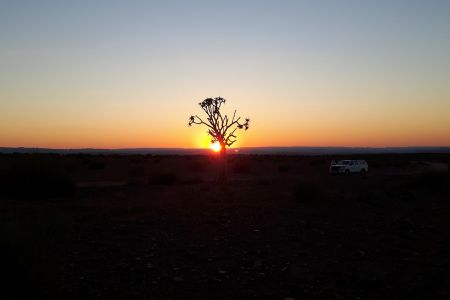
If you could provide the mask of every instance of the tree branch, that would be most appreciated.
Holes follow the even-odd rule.
[[[220,111],[221,107],[225,103],[225,99],[219,97],[214,98],[207,98],[201,102],[199,104],[207,116],[207,120],[205,121],[197,115],[190,117],[188,125],[196,124],[199,125],[204,124],[209,128],[207,132],[212,138],[212,142],[217,141],[228,147],[235,143],[237,139],[235,134],[236,130],[241,129],[247,130],[249,127],[249,119],[245,119],[244,123],[240,123],[241,117],[236,117],[236,111],[235,109],[231,121],[227,114],[223,115]],[[231,133],[227,134],[230,129],[232,129]]]

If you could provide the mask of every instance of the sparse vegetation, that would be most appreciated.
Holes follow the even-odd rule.
[[[411,299],[426,299],[431,291],[447,290],[447,242],[449,201],[448,172],[432,170],[445,170],[448,156],[407,157],[413,162],[406,168],[385,165],[369,172],[366,179],[356,176],[330,176],[325,168],[310,162],[328,159],[322,157],[268,156],[231,155],[228,160],[230,185],[225,186],[212,184],[219,161],[213,156],[155,156],[135,163],[127,156],[88,157],[90,161],[102,161],[108,166],[103,170],[91,170],[78,157],[38,156],[40,169],[56,164],[58,172],[69,174],[65,166],[71,165],[69,176],[77,187],[77,196],[42,197],[40,201],[16,201],[1,194],[0,213],[0,298],[10,299],[31,298],[103,299],[130,298],[150,295],[156,299],[226,299],[279,298],[280,291],[286,291],[296,299],[356,298],[369,299],[401,299],[415,291]],[[34,156],[4,155],[0,157],[1,174],[19,163]],[[373,156],[365,157],[369,161],[385,161],[385,157]],[[233,166],[246,166],[237,173],[232,172]],[[143,176],[133,177],[129,175],[141,175],[141,167],[148,171]]]
[[[51,197],[61,197],[74,195],[75,190],[75,186],[73,181],[63,166],[58,157],[40,156],[26,156],[10,162],[0,170],[0,188],[3,194],[8,197],[19,198],[37,199]]]

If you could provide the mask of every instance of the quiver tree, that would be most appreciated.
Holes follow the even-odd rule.
[[[193,124],[204,125],[208,128],[207,134],[211,137],[211,143],[219,143],[221,147],[220,152],[223,164],[222,172],[223,180],[225,179],[225,164],[226,148],[234,144],[237,140],[236,133],[237,130],[248,130],[250,119],[246,118],[242,122],[240,117],[236,117],[236,109],[230,119],[227,114],[222,114],[220,110],[222,105],[227,101],[223,98],[217,97],[215,98],[208,98],[199,103],[200,106],[206,114],[206,119],[202,118],[197,115],[190,116],[188,125],[192,126]]]

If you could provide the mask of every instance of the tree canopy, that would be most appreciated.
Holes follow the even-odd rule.
[[[215,98],[207,98],[198,104],[206,114],[206,120],[197,115],[190,116],[188,125],[192,126],[193,124],[204,125],[208,128],[208,133],[211,137],[211,143],[219,142],[223,150],[225,151],[225,147],[229,147],[237,141],[236,131],[241,129],[248,130],[250,119],[246,117],[242,122],[240,117],[236,117],[236,109],[231,118],[221,112],[221,107],[227,101],[221,97],[217,97]]]

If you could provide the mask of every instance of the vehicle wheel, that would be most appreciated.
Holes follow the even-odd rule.
[[[345,169],[345,174],[349,176],[350,175],[350,171],[347,169],[346,171]]]
[[[365,169],[361,169],[360,173],[362,177],[365,177],[366,175],[366,170]]]

